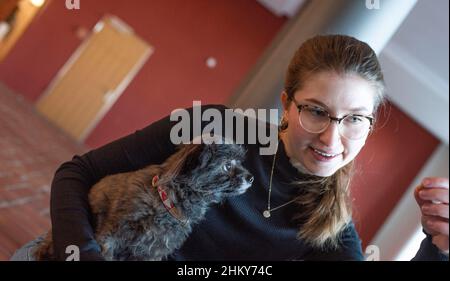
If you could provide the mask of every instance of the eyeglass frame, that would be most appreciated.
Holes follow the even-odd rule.
[[[370,125],[368,133],[370,133],[373,127],[374,119],[374,117],[358,114],[347,114],[340,118],[336,117],[332,117],[329,112],[325,109],[322,108],[324,112],[326,112],[327,116],[329,119],[328,125],[323,128],[323,130],[315,133],[318,134],[322,133],[327,130],[327,129],[330,125],[332,121],[336,121],[339,126],[341,122],[341,121],[348,117],[349,116],[353,116],[362,117],[368,119],[370,123]],[[302,104],[298,104],[298,103],[295,99],[291,98],[290,99],[296,106],[298,110],[299,116],[300,118],[301,111],[306,107],[314,107],[314,105]],[[306,130],[301,123],[299,118],[300,125]],[[320,106],[316,106],[316,107],[321,108]],[[346,138],[348,137],[343,136]],[[359,139],[363,138],[361,137],[362,138],[357,138]],[[358,139],[353,139],[356,140]]]

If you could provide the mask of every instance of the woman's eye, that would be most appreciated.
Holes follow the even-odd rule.
[[[314,109],[310,109],[311,114],[318,117],[323,117],[327,115],[326,111],[316,108],[312,108]]]
[[[363,121],[363,119],[361,117],[357,116],[349,116],[349,118],[348,118],[351,124],[352,123],[359,123]]]
[[[232,166],[230,163],[226,163],[223,167],[223,168],[225,172],[229,172],[231,170]]]

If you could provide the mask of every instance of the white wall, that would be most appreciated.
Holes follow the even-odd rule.
[[[385,76],[390,100],[413,119],[446,144],[449,144],[449,0],[419,0],[408,16],[380,54],[380,60]]]

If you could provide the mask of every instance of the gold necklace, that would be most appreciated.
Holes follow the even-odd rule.
[[[285,206],[295,201],[295,198],[283,204],[271,209],[270,205],[271,201],[271,200],[272,181],[274,169],[276,157],[277,155],[279,143],[278,144],[277,149],[273,159],[271,171],[269,186],[268,199],[267,209],[263,211],[263,216],[266,218],[270,218],[271,216],[271,212],[272,212]]]

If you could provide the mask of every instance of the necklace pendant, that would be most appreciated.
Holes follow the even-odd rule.
[[[270,210],[266,210],[263,212],[263,216],[266,218],[269,218],[271,215]]]

